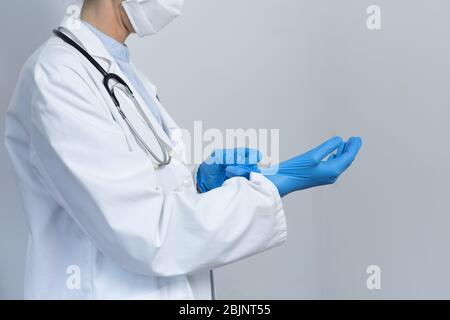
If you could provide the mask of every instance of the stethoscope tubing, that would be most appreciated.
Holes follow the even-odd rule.
[[[172,159],[170,154],[165,147],[163,142],[156,131],[154,127],[137,101],[132,91],[124,80],[116,74],[107,72],[87,51],[63,32],[59,30],[53,30],[54,35],[61,39],[66,43],[74,48],[82,54],[103,76],[103,84],[109,94],[119,113],[129,128],[133,135],[146,151],[156,162],[158,168],[166,166],[170,164]],[[155,137],[158,144],[161,149],[163,157],[162,159],[155,154],[138,132],[122,110],[119,102],[114,93],[114,88],[119,86],[109,86],[110,81],[115,81],[125,89],[121,89],[133,102],[138,112],[152,132]]]

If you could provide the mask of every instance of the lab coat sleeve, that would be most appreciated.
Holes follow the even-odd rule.
[[[35,72],[40,75],[35,81],[31,119],[31,159],[36,171],[56,200],[71,216],[99,250],[129,271],[148,276],[174,276],[218,267],[271,248],[284,242],[286,235],[286,222],[281,200],[274,185],[262,175],[254,173],[249,181],[243,178],[230,179],[220,188],[204,194],[198,194],[194,187],[181,186],[170,192],[163,190],[157,185],[152,164],[144,153],[130,150],[122,130],[100,104],[104,103],[95,92],[78,72],[68,67],[58,67],[59,70]]]

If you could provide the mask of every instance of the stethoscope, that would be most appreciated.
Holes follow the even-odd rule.
[[[133,92],[122,78],[116,74],[112,73],[109,73],[101,67],[99,63],[85,50],[79,45],[65,34],[59,30],[53,30],[53,33],[62,40],[76,49],[104,76],[103,84],[115,105],[119,113],[130,129],[135,138],[141,143],[144,148],[157,162],[157,166],[158,168],[166,166],[170,164],[172,159],[170,155],[156,131],[148,118],[145,114],[140,105],[134,96]],[[114,88],[117,87],[117,83],[123,86],[122,90],[133,102],[139,113],[153,133],[161,149],[163,155],[163,159],[161,159],[157,156],[154,153],[141,137],[135,129],[122,110],[119,102],[114,93]],[[214,276],[212,270],[210,271],[211,291],[211,296],[214,301],[215,299]],[[118,82],[111,87],[108,85],[111,80]]]
[[[107,72],[91,55],[72,39],[59,30],[53,30],[54,35],[58,37],[68,44],[76,49],[103,75],[103,84],[109,94],[119,113],[128,126],[133,135],[146,151],[150,155],[154,158],[156,162],[155,164],[157,168],[161,168],[170,164],[172,159],[170,154],[159,135],[157,133],[154,127],[146,115],[138,101],[136,99],[131,89],[121,77],[116,74]],[[157,141],[162,151],[162,159],[154,153],[129,120],[123,111],[117,98],[114,92],[115,87],[122,90],[133,102],[140,115],[145,120],[146,124],[151,130]],[[114,85],[110,86],[110,81],[115,81]]]

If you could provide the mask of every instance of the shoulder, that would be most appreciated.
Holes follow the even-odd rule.
[[[32,77],[38,85],[40,81],[47,79],[59,79],[63,80],[66,75],[79,73],[83,69],[82,61],[79,56],[75,54],[74,49],[65,44],[64,42],[54,37],[46,42],[37,50],[34,53],[26,62],[23,69],[23,73],[25,76]]]
[[[67,45],[55,38],[51,38],[37,49],[26,61],[21,69],[15,89],[10,102],[9,109],[19,108],[31,105],[33,98],[37,95],[44,92],[48,93],[52,89],[70,87],[83,88],[87,78],[80,73],[83,72],[82,63],[79,58]]]

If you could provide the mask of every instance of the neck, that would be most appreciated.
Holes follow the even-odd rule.
[[[82,10],[82,14],[81,18],[97,29],[119,42],[123,44],[131,33],[128,29],[125,22],[125,14],[120,1],[106,1],[98,0],[96,1],[85,2],[85,5]]]

